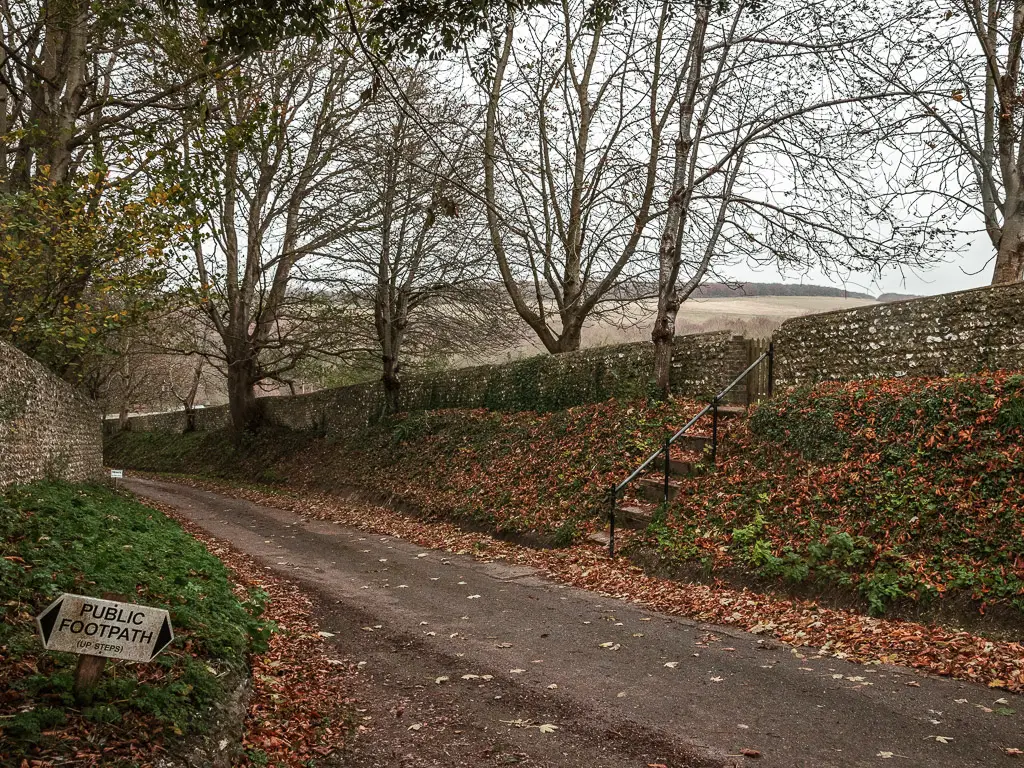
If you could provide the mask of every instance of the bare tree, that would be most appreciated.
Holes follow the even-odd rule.
[[[651,260],[642,263],[647,226],[657,215],[658,172],[664,150],[663,135],[681,88],[682,51],[669,41],[673,12],[667,3],[631,3],[616,20],[591,14],[583,0],[562,0],[549,10],[538,11],[519,24],[509,21],[495,33],[491,76],[481,81],[487,92],[484,151],[485,189],[490,236],[503,282],[517,311],[551,353],[577,350],[585,321],[608,309],[625,293],[624,288],[650,270]]]
[[[225,369],[232,423],[236,431],[252,428],[260,421],[255,386],[266,379],[285,380],[303,358],[330,353],[339,346],[345,328],[335,321],[337,308],[323,286],[317,284],[319,263],[333,245],[360,226],[360,193],[352,186],[354,137],[368,79],[342,36],[327,43],[297,38],[255,55],[216,83],[203,108],[199,125],[186,125],[182,161],[204,229],[194,240],[192,268],[187,276],[216,336],[219,360]]]
[[[372,129],[361,144],[357,173],[351,181],[366,196],[367,224],[340,243],[333,260],[348,288],[343,293],[345,304],[362,309],[372,320],[376,352],[382,364],[382,378],[388,410],[398,410],[402,376],[407,360],[422,366],[429,358],[484,354],[521,336],[521,327],[510,317],[489,250],[482,208],[474,197],[480,194],[478,109],[467,102],[464,96],[441,88],[436,69],[420,65],[393,73],[393,87],[381,90],[363,116]]]
[[[900,101],[874,104],[870,119],[898,160],[899,174],[892,174],[892,187],[915,195],[920,214],[948,226],[983,229],[994,251],[993,284],[1020,282],[1024,277],[1024,113],[1021,108],[1024,0],[958,0],[922,13],[917,23],[894,26],[879,45],[862,48],[859,62],[863,76],[901,96]]]
[[[894,102],[892,88],[868,89],[856,69],[855,52],[877,43],[894,22],[906,22],[914,13],[893,7],[873,13],[860,3],[795,0],[768,5],[739,0],[728,13],[716,13],[709,0],[695,0],[691,13],[678,16],[686,46],[673,167],[667,192],[668,205],[659,248],[658,312],[651,338],[655,344],[655,376],[659,389],[667,395],[676,317],[680,307],[706,276],[735,261],[776,264],[782,267],[872,271],[887,265],[926,264],[945,243],[931,223],[910,218],[889,193],[877,191],[878,137],[861,127],[869,104]]]

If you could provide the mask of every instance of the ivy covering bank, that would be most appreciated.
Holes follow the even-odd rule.
[[[632,545],[636,555],[649,555],[691,577],[723,578],[804,591],[831,591],[879,615],[894,606],[947,606],[955,617],[985,611],[1018,620],[1024,601],[1024,376],[1001,373],[940,379],[908,379],[822,384],[781,394],[727,433],[719,466],[684,481],[681,494]],[[109,440],[107,460],[114,466],[219,477],[310,490],[344,490],[348,485],[391,494],[441,518],[479,523],[500,531],[544,533],[567,545],[585,531],[602,526],[608,488],[659,447],[666,430],[683,424],[701,405],[681,400],[666,404],[613,401],[546,414],[453,410],[422,413],[329,441],[307,433],[276,431],[254,436],[238,448],[225,433],[124,433]]]
[[[183,434],[123,432],[107,441],[106,463],[141,470],[180,473],[331,490],[354,486],[395,495],[429,513],[449,519],[473,522],[504,533],[535,533],[555,536],[559,543],[570,543],[584,528],[597,524],[598,513],[604,510],[610,484],[619,481],[660,445],[667,430],[681,427],[702,405],[683,400],[659,404],[610,400],[551,413],[500,413],[480,409],[420,412],[328,441],[312,434],[277,430],[251,436],[239,447],[224,431]]]
[[[855,588],[879,615],[894,601],[928,602],[955,594],[973,598],[982,612],[996,606],[1024,612],[1024,376],[1002,373],[938,379],[906,379],[823,384],[795,390],[759,407],[747,424],[729,437],[727,458],[713,484],[692,478],[643,542],[673,561],[793,583],[816,582]]]
[[[249,653],[265,649],[270,628],[259,620],[264,595],[256,590],[239,599],[222,563],[166,516],[101,486],[38,483],[9,489],[0,502],[0,765],[16,765],[36,759],[79,765],[151,763],[153,755],[187,745],[186,736],[201,736],[210,727],[213,709],[247,673]],[[176,636],[174,643],[151,663],[138,664],[110,661],[89,702],[77,703],[71,691],[78,655],[43,651],[32,618],[64,591],[96,597],[110,592],[135,602],[169,609]]]

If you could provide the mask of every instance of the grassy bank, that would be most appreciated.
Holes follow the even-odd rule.
[[[791,392],[759,408],[746,426],[730,437],[726,458],[712,486],[692,479],[642,543],[675,564],[696,566],[709,573],[739,573],[771,583],[832,585],[857,592],[874,614],[882,614],[893,603],[935,604],[940,598],[972,601],[979,612],[999,608],[1017,616],[1024,610],[1024,390],[1024,375],[994,374],[931,380],[898,380],[824,384]]]
[[[174,748],[188,737],[203,734],[210,726],[214,709],[240,681],[250,652],[264,647],[269,628],[259,622],[262,594],[236,595],[223,564],[165,516],[105,487],[42,483],[8,490],[0,499],[0,713],[0,764],[15,764],[38,757],[81,764],[128,765],[148,762],[157,751]],[[151,664],[110,662],[90,702],[77,703],[71,691],[77,655],[43,651],[32,618],[64,591],[96,597],[111,592],[133,602],[169,608],[176,636],[174,643]]]
[[[481,410],[450,410],[414,414],[328,442],[314,435],[274,430],[249,438],[237,447],[227,433],[158,434],[125,432],[107,441],[106,460],[109,465],[152,471],[180,473],[325,490],[354,485],[378,493],[395,494],[406,502],[444,518],[475,523],[500,532],[545,534],[567,544],[584,528],[594,525],[610,485],[624,476],[659,445],[666,429],[679,427],[701,406],[685,401],[657,404],[610,401],[553,413],[498,413]]]
[[[1018,622],[1024,607],[1024,444],[1024,377],[1004,373],[929,380],[909,379],[824,384],[782,394],[729,432],[717,472],[687,479],[678,499],[658,514],[652,527],[634,542],[635,554],[688,578],[719,579],[835,598],[878,615],[897,607],[917,616],[919,608],[940,607],[954,617],[984,613]],[[608,487],[658,446],[666,428],[680,425],[699,406],[683,402],[664,405],[610,402],[549,414],[446,411],[413,415],[330,443],[313,435],[267,432],[236,448],[227,434],[121,434],[108,443],[108,463],[139,469],[193,474],[330,492],[350,485],[393,494],[445,519],[476,522],[500,531],[545,533],[563,544],[599,523]]]

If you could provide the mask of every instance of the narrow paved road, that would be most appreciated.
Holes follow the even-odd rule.
[[[546,711],[531,715],[560,728],[545,739],[565,739],[564,766],[627,765],[757,765],[800,768],[906,765],[921,768],[1020,766],[1004,749],[1024,746],[1024,727],[1021,714],[1000,714],[1002,692],[975,685],[922,676],[903,668],[862,666],[792,649],[750,634],[661,615],[625,602],[556,584],[529,568],[481,562],[328,522],[302,519],[296,514],[167,482],[133,479],[125,482],[136,494],[173,507],[206,530],[308,588],[325,607],[321,625],[332,631],[352,630],[343,623],[373,621],[374,639],[404,638],[423,650],[423,669],[401,669],[428,689],[441,674],[451,677],[445,686],[465,686],[465,696],[487,698],[485,673],[509,700],[517,690]],[[611,747],[607,762],[572,746],[614,731],[636,741],[634,750]],[[760,751],[760,758],[739,757],[743,749]],[[1009,696],[1009,708],[1020,709],[1018,697]],[[463,681],[466,668],[481,677]]]

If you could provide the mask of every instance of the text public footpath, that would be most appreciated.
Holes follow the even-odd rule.
[[[81,619],[62,617],[56,629],[60,632],[68,631],[73,635],[83,635],[89,638],[124,641],[149,644],[155,640],[155,632],[138,628],[145,622],[146,612],[109,605],[102,606],[90,603],[83,603],[80,612]],[[82,639],[78,642],[81,648],[97,648],[106,644]],[[119,651],[124,648],[110,643],[104,650]]]
[[[46,649],[138,661],[149,661],[174,640],[168,612],[163,609],[77,595],[65,594],[52,603],[36,620]]]

